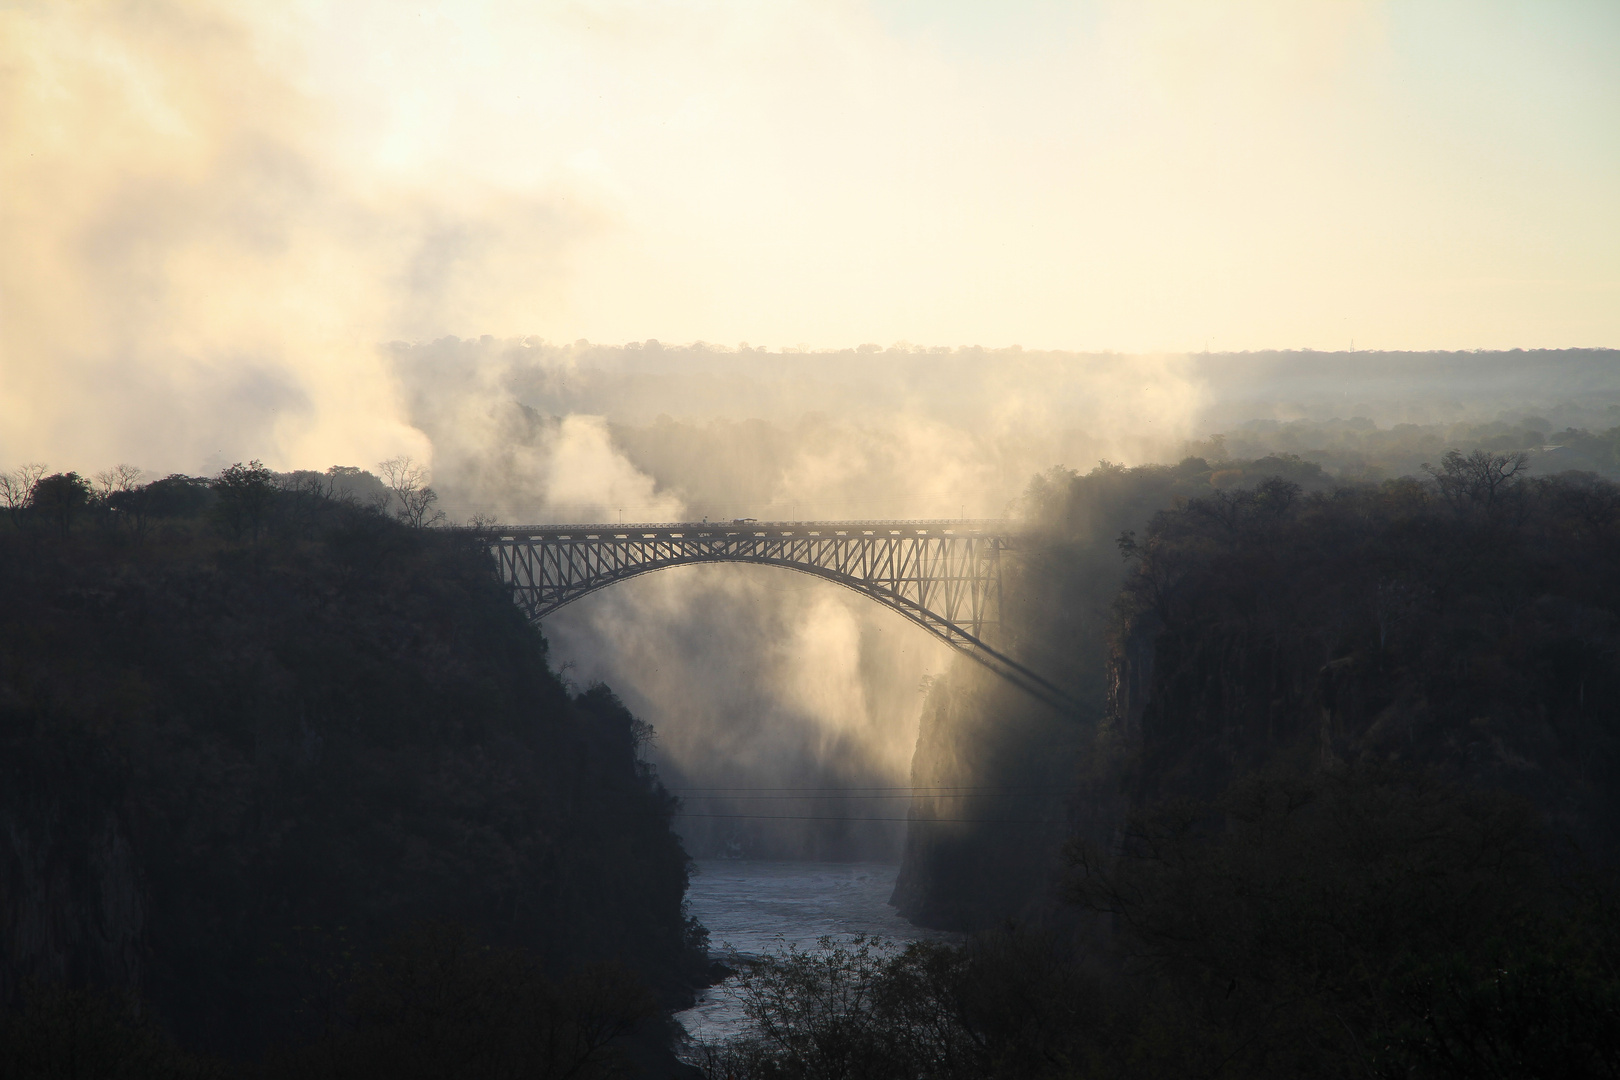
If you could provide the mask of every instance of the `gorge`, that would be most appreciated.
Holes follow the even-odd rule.
[[[98,497],[69,473],[41,478],[0,539],[5,543],[3,968],[15,1047],[65,987],[128,995],[181,1052],[225,1060],[391,1060],[384,1044],[474,1067],[473,1043],[533,1064],[534,1045],[506,1045],[500,1002],[521,1002],[581,1068],[675,1070],[668,1016],[716,977],[703,928],[685,906],[691,864],[675,830],[684,808],[643,758],[655,734],[602,685],[570,689],[552,669],[546,641],[512,602],[476,532],[409,527],[339,489],[358,478],[336,470],[324,486],[247,465],[209,481],[177,476]],[[1301,895],[1267,868],[1285,850],[1296,873],[1339,881],[1347,920],[1387,919],[1384,901],[1345,887],[1426,859],[1436,877],[1412,910],[1456,910],[1453,889],[1478,887],[1510,906],[1479,908],[1466,941],[1423,922],[1383,930],[1392,986],[1358,998],[1327,985],[1279,1013],[1261,989],[1211,1030],[1177,1036],[1178,1053],[1214,1053],[1235,1030],[1284,1060],[1348,1060],[1346,1046],[1312,1033],[1309,1008],[1350,1008],[1357,1030],[1395,1039],[1408,985],[1393,973],[1447,946],[1450,964],[1506,963],[1552,996],[1588,993],[1534,971],[1535,957],[1599,929],[1557,891],[1612,864],[1616,832],[1615,698],[1620,487],[1594,474],[1531,475],[1521,453],[1449,453],[1427,478],[1345,484],[1295,456],[1046,472],[1026,489],[1019,558],[1007,567],[1000,646],[1055,676],[1075,708],[1054,708],[977,665],[959,664],[927,684],[908,788],[722,797],[840,801],[828,821],[869,819],[875,797],[908,825],[891,903],[918,928],[975,936],[961,946],[921,930],[903,933],[935,966],[914,992],[952,994],[959,963],[978,981],[1044,934],[1079,951],[1052,975],[1066,980],[1199,918],[1161,892],[1192,886],[1210,912],[1234,903],[1223,882],[1260,890],[1278,927],[1300,916]],[[1239,985],[1238,956],[1260,955],[1298,979],[1332,974],[1287,942],[1246,941],[1182,959]],[[434,1006],[403,988],[463,986],[480,1007],[435,1035],[408,1018]],[[836,942],[830,963],[879,988],[914,960],[850,958]],[[1129,1009],[1101,1026],[1151,1058],[1166,1051]],[[1449,858],[1472,849],[1512,871],[1481,886]],[[790,967],[743,955],[743,995]],[[1181,1009],[1203,1008],[1184,974],[1154,969]],[[1491,952],[1510,924],[1538,944],[1524,957]],[[1451,839],[1433,853],[1396,824],[1410,818]],[[1578,1022],[1560,1054],[1608,1054]],[[1052,1018],[1050,1037],[1073,1049],[1097,1035]],[[1243,903],[1225,912],[1222,934],[1257,933]],[[994,1044],[988,1013],[952,1019]],[[1522,1039],[1549,1039],[1545,1020],[1517,1016]],[[1334,846],[1345,819],[1368,832],[1349,849]],[[1176,848],[1175,875],[1138,856]],[[1447,1038],[1478,1051],[1465,1016]],[[760,1048],[742,1036],[714,1052],[746,1055]]]

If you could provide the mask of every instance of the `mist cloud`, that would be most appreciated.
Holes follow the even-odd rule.
[[[766,519],[1004,516],[1034,473],[1068,461],[1085,467],[1103,457],[1135,463],[1171,455],[1194,434],[1207,393],[1192,358],[899,346],[809,353],[644,342],[615,346],[488,338],[394,345],[391,361],[409,417],[434,443],[435,483],[451,513],[521,523],[755,517]],[[702,791],[717,786],[770,790],[904,785],[928,679],[953,663],[952,651],[894,613],[823,581],[772,568],[708,566],[660,571],[588,596],[547,618],[554,658],[579,686],[605,680],[661,733],[655,755],[668,783],[691,792],[680,828],[700,856],[735,850],[758,857],[887,858],[897,854],[901,824],[857,820],[897,816],[893,800],[757,800],[746,793]]]
[[[199,471],[253,456],[282,467],[372,462],[402,451],[426,459],[432,448],[404,415],[380,340],[490,315],[477,298],[495,278],[543,283],[573,234],[587,227],[577,207],[543,187],[517,195],[470,183],[442,185],[433,173],[392,176],[346,151],[349,122],[300,82],[308,51],[255,5],[163,3],[13,5],[0,15],[0,118],[4,192],[0,207],[0,294],[5,304],[0,354],[0,459],[40,458],[83,469],[114,459],[137,460],[151,469]]]
[[[269,5],[236,0],[8,4],[0,16],[0,461],[36,458],[87,469],[113,459],[195,471],[249,455],[286,468],[431,454],[401,403],[382,341],[538,333],[553,341],[712,340],[826,348],[865,340],[1183,351],[1201,348],[1601,345],[1616,333],[1617,173],[1613,11],[1540,5],[1461,17],[1376,4],[1234,4],[1216,19],[1200,3],[1095,3],[996,10],[898,3],[414,4]]]

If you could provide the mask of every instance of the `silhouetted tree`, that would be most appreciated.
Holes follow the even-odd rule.
[[[15,528],[21,526],[23,517],[31,502],[35,486],[44,474],[46,466],[39,463],[29,463],[12,472],[0,473],[0,503],[4,504]]]
[[[104,501],[108,499],[115,493],[133,490],[139,486],[142,470],[136,466],[121,462],[109,469],[96,474],[94,478],[97,496]]]
[[[219,498],[217,510],[221,521],[234,538],[239,538],[245,533],[257,539],[267,519],[270,506],[277,493],[274,474],[257,459],[246,464],[236,463],[221,472],[210,486]]]
[[[127,524],[140,534],[144,522],[131,515],[132,501],[129,496],[139,490],[142,469],[124,462],[94,475],[93,503],[101,512],[100,516],[103,524],[110,530],[116,531],[121,525]]]
[[[162,518],[183,518],[199,516],[215,497],[209,479],[178,474],[172,474],[138,489],[145,506],[145,513]]]
[[[1530,458],[1527,452],[1497,453],[1481,449],[1466,454],[1454,449],[1447,452],[1438,468],[1425,463],[1423,467],[1434,479],[1441,496],[1454,507],[1461,509],[1476,509],[1493,518],[1513,503],[1523,488],[1522,474],[1528,467]]]
[[[75,472],[53,474],[42,478],[33,486],[29,507],[56,526],[64,536],[70,532],[73,518],[90,500],[92,492],[89,483]]]
[[[439,498],[432,488],[427,486],[428,470],[406,455],[379,463],[378,467],[386,484],[401,505],[394,513],[399,519],[415,529],[435,525],[445,520],[445,514],[433,508]]]

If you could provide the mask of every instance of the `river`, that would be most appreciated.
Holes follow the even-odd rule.
[[[953,940],[955,935],[913,927],[887,905],[899,869],[897,865],[867,862],[845,863],[729,860],[699,860],[687,895],[691,912],[710,930],[710,955],[724,963],[793,947],[810,948],[824,935],[843,939],[862,933],[899,943],[921,940]],[[712,1043],[734,1037],[746,1028],[740,1008],[724,983],[701,992],[694,1007],[675,1015],[693,1040]]]

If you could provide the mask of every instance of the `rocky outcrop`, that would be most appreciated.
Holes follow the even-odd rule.
[[[917,925],[959,931],[977,930],[1031,914],[1045,901],[1061,843],[1071,825],[1068,803],[1082,728],[1073,717],[1057,714],[973,663],[961,662],[929,688],[910,780],[916,792],[911,800],[904,857],[891,901],[900,913]]]
[[[147,891],[134,850],[117,813],[110,809],[69,808],[60,797],[20,808],[14,803],[0,818],[0,895],[3,899],[4,935],[0,940],[7,962],[0,969],[0,999],[13,1000],[21,993],[23,977],[50,984],[91,984],[112,989],[139,989],[143,986]],[[10,769],[7,781],[21,779]]]
[[[1113,671],[1108,662],[1116,596],[1128,570],[1117,543],[1123,531],[1143,529],[1154,513],[1186,493],[1209,490],[1210,466],[1197,458],[1178,465],[1126,469],[1106,463],[1084,477],[1061,468],[1036,479],[1023,500],[1027,529],[1019,548],[1004,556],[1004,612],[996,646],[1064,686],[1077,707],[1056,711],[963,659],[934,687],[925,707],[913,768],[913,785],[943,794],[915,798],[894,902],[903,915],[922,925],[974,930],[1048,912],[1064,839],[1075,831],[1106,827],[1115,815],[1116,789],[1091,782],[1103,766],[1097,742],[1117,739],[1106,723]]]

